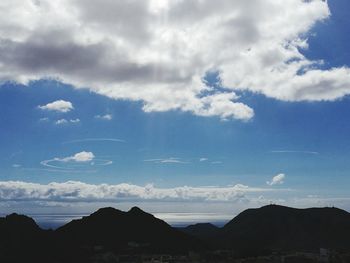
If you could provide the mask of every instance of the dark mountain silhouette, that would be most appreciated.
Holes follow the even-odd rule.
[[[203,243],[199,240],[180,231],[172,227],[163,221],[147,213],[134,206],[130,211],[124,212],[110,207],[100,209],[91,215],[78,220],[74,220],[54,231],[40,229],[32,218],[22,215],[12,214],[4,218],[0,218],[0,262],[83,262],[90,262],[96,253],[110,252],[127,254],[150,253],[185,253],[190,250],[198,250],[204,248]]]
[[[125,212],[110,207],[106,208],[102,208],[89,216],[73,221],[59,228],[55,231],[56,249],[60,251],[59,259],[63,262],[90,262],[94,255],[104,253],[127,254],[131,255],[147,253],[169,253],[173,254],[180,253],[185,253],[191,250],[198,250],[203,248],[202,241],[179,231],[173,228],[165,222],[138,208],[134,207],[126,212]]]
[[[177,229],[187,234],[201,238],[211,238],[217,236],[220,232],[220,228],[210,223],[197,223],[197,224],[186,226],[188,227],[179,228]]]
[[[189,235],[197,238],[202,241],[209,247],[213,249],[222,248],[225,243],[222,242],[222,229],[210,223],[199,223],[191,225],[190,225],[186,227],[177,228],[178,230],[183,232]]]
[[[74,220],[54,231],[40,229],[33,219],[22,215],[12,214],[0,219],[0,262],[47,262],[92,262],[95,255],[106,253],[122,253],[130,255],[145,253],[185,253],[192,250],[228,249],[235,251],[235,255],[258,255],[269,253],[273,250],[288,251],[309,251],[321,248],[330,248],[338,250],[350,251],[350,214],[340,209],[334,208],[320,208],[298,209],[274,205],[269,205],[261,208],[245,210],[221,228],[216,227],[210,224],[198,224],[179,229],[175,228],[136,207],[127,212],[122,211],[112,208],[103,208],[88,216],[78,220]]]
[[[47,231],[40,229],[33,219],[23,215],[19,215],[14,213],[3,218],[0,218],[0,262],[23,262],[29,258],[34,257],[43,261],[48,260],[52,254],[50,241],[51,231]]]
[[[295,250],[307,250],[318,249],[322,247],[328,248],[345,249],[350,249],[350,214],[343,210],[335,208],[320,208],[298,209],[275,205],[270,205],[255,209],[251,209],[245,210],[225,225],[222,230],[226,244],[230,247],[238,249],[257,249],[262,250],[266,249]]]
[[[145,212],[135,206],[127,212],[124,212],[110,207],[101,209],[87,217],[73,221],[56,230],[56,233],[62,238],[68,240],[72,243],[90,246],[101,246],[116,250],[131,248],[143,250],[173,251],[171,252],[182,251],[186,251],[190,249],[199,249],[201,246],[199,241],[177,230],[166,223],[150,214]]]

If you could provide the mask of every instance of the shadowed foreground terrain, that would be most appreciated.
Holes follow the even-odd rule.
[[[88,216],[71,222],[55,230],[43,230],[36,224],[34,220],[24,215],[12,214],[0,219],[0,262],[144,262],[298,262],[350,262],[347,254],[350,249],[350,214],[340,209],[334,208],[321,208],[297,209],[274,205],[269,205],[261,208],[245,210],[221,228],[208,223],[192,225],[184,228],[175,228],[136,207],[126,212],[111,208],[103,208]]]

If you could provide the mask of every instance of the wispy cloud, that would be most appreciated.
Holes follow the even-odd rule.
[[[80,143],[85,142],[110,142],[125,143],[126,141],[121,139],[113,138],[86,138],[82,139],[79,139],[67,141],[63,142],[62,144]]]
[[[44,110],[55,111],[65,113],[70,111],[74,109],[73,105],[71,102],[63,100],[58,100],[53,102],[52,102],[45,105],[39,105],[38,108]]]
[[[274,150],[269,152],[274,153],[295,153],[308,154],[312,154],[317,155],[320,153],[316,151],[306,151],[290,150]]]
[[[24,167],[20,169],[24,171],[40,171],[56,173],[65,173],[69,174],[84,173],[84,174],[89,173],[95,173],[98,171],[95,169],[68,169],[61,167],[63,168],[40,168],[28,167]]]
[[[62,125],[70,123],[75,124],[80,122],[80,119],[76,118],[78,119],[72,119],[68,120],[63,118],[64,119],[60,119],[55,122],[56,125]]]
[[[273,177],[271,181],[267,181],[266,183],[271,186],[279,184],[283,184],[284,182],[285,176],[286,178],[285,174],[281,173]]]
[[[40,118],[39,121],[40,122],[48,122],[49,120],[49,118],[47,117],[42,117],[44,118]]]
[[[203,158],[199,158],[199,162],[213,164],[223,164],[223,161],[215,160],[210,160],[210,159],[206,157],[201,157]]]
[[[56,125],[61,125],[66,124],[69,122],[65,119],[60,119],[55,122]]]
[[[72,123],[79,123],[80,121],[80,119],[78,118],[74,119],[70,119],[69,121]]]
[[[223,164],[223,162],[221,161],[212,161],[211,164]]]
[[[107,114],[103,115],[96,115],[95,118],[98,119],[103,120],[107,120],[108,121],[113,119],[113,116],[110,114]]]
[[[82,151],[71,156],[65,157],[56,157],[51,159],[45,160],[40,162],[41,165],[49,168],[57,170],[57,169],[62,170],[69,170],[69,171],[78,169],[79,170],[88,168],[89,169],[93,166],[105,166],[110,165],[114,162],[112,160],[100,159],[95,157],[95,156],[92,152]]]
[[[161,164],[186,164],[190,163],[188,161],[184,161],[179,158],[171,157],[169,158],[163,158],[147,159],[143,161],[145,162],[149,162]]]

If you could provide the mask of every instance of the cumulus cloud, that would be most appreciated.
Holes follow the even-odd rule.
[[[82,201],[92,202],[107,201],[134,201],[138,200],[169,201],[220,201],[227,202],[238,201],[245,198],[245,194],[259,192],[271,191],[271,189],[253,188],[239,184],[233,186],[223,187],[191,187],[187,186],[170,188],[158,188],[150,184],[142,186],[124,183],[114,185],[106,184],[95,185],[76,181],[70,181],[62,183],[53,182],[48,184],[41,184],[18,181],[2,181],[0,184],[0,200],[6,201],[13,200],[34,201],[38,200],[53,201],[63,201],[67,202]]]
[[[95,155],[91,152],[82,151],[71,156],[60,158],[61,157],[56,157],[52,159],[41,161],[41,165],[51,168],[67,170],[71,170],[74,169],[74,165],[73,167],[65,165],[65,163],[89,163],[95,159]]]
[[[37,107],[43,110],[45,110],[56,111],[65,113],[70,111],[74,108],[71,102],[62,100],[59,100],[52,102],[45,105],[39,106]]]
[[[103,115],[96,115],[95,118],[98,119],[104,120],[108,120],[108,121],[113,119],[113,116],[110,114],[107,114]]]
[[[88,2],[81,0],[40,1],[22,0],[5,0],[1,2],[0,21],[0,81],[13,80],[22,83],[37,79],[51,77],[73,85],[77,88],[85,88],[111,98],[143,102],[143,110],[147,112],[177,110],[189,112],[201,116],[218,116],[225,120],[229,119],[250,120],[254,115],[253,109],[240,101],[237,92],[247,90],[285,101],[309,101],[334,100],[350,93],[350,69],[346,67],[320,69],[323,62],[307,59],[300,50],[308,48],[307,37],[310,30],[316,23],[331,17],[327,1],[317,0],[308,1],[296,0],[277,1],[269,0],[235,1],[217,0],[197,0],[185,1],[153,0],[137,1],[133,0]],[[207,72],[218,72],[219,85],[211,85],[204,80]]]
[[[267,181],[266,183],[271,186],[278,184],[283,184],[284,182],[285,176],[286,178],[285,174],[281,173],[273,177],[271,181]]]
[[[50,159],[41,161],[40,164],[45,167],[51,169],[55,172],[84,172],[88,171],[93,166],[105,166],[110,165],[114,162],[111,160],[96,158],[93,152],[81,151],[71,156],[63,157],[57,157]]]
[[[63,158],[56,158],[54,159],[59,160],[65,162],[71,161],[80,162],[88,162],[92,161],[95,157],[95,155],[91,152],[82,151],[82,152],[77,153],[72,156],[67,157]]]

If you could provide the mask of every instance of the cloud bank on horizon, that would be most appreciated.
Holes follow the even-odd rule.
[[[267,192],[276,190],[265,188],[255,188],[240,184],[224,187],[191,187],[187,186],[168,188],[158,188],[150,184],[144,186],[140,186],[132,184],[124,183],[114,185],[108,184],[89,184],[77,181],[69,181],[61,183],[54,182],[47,184],[41,184],[16,181],[4,181],[0,183],[0,199],[4,201],[55,201],[68,202],[85,201],[89,202],[114,201],[147,200],[154,201],[158,200],[165,201],[236,201],[245,198],[245,194],[251,192]]]
[[[244,1],[148,0],[142,1],[128,0],[122,1],[104,0],[96,2],[77,0],[50,1],[46,0],[3,0],[0,5],[0,82],[13,81],[26,84],[30,81],[45,78],[55,78],[76,88],[85,88],[110,98],[143,102],[143,111],[148,112],[179,110],[202,116],[218,116],[222,119],[250,120],[254,115],[254,109],[240,101],[240,91],[248,91],[284,101],[310,101],[335,100],[350,93],[350,70],[347,66],[322,69],[323,61],[309,60],[301,51],[308,48],[308,34],[314,25],[329,18],[331,14],[327,2],[319,0],[307,1],[288,0],[284,1],[260,0]],[[44,109],[66,112],[74,107],[62,101],[40,106]],[[207,72],[216,72],[218,76],[217,85],[212,85],[205,80]],[[109,120],[108,114],[101,119]]]
[[[215,213],[220,212],[225,212],[229,214],[240,212],[248,207],[257,207],[274,203],[276,204],[301,207],[338,205],[348,207],[349,198],[345,197],[340,197],[326,198],[312,195],[295,197],[291,196],[277,197],[270,194],[278,192],[282,193],[294,192],[290,189],[277,189],[262,187],[253,187],[241,184],[225,186],[198,186],[194,187],[188,186],[183,186],[167,188],[157,187],[152,184],[138,185],[128,183],[112,184],[91,184],[78,181],[54,182],[43,184],[20,181],[0,181],[0,198],[2,201],[0,208],[4,211],[12,211],[11,208],[19,208],[23,210],[34,207],[39,209],[48,208],[63,208],[65,212],[69,211],[69,207],[76,211],[92,212],[93,207],[98,207],[102,204],[128,208],[136,203],[153,211],[159,211],[156,207],[163,207],[164,211],[171,211],[194,212],[203,211],[208,212],[209,206],[213,216],[217,215],[219,220],[228,219]],[[177,213],[172,213],[169,220],[174,219]],[[193,218],[198,221],[198,214]]]

